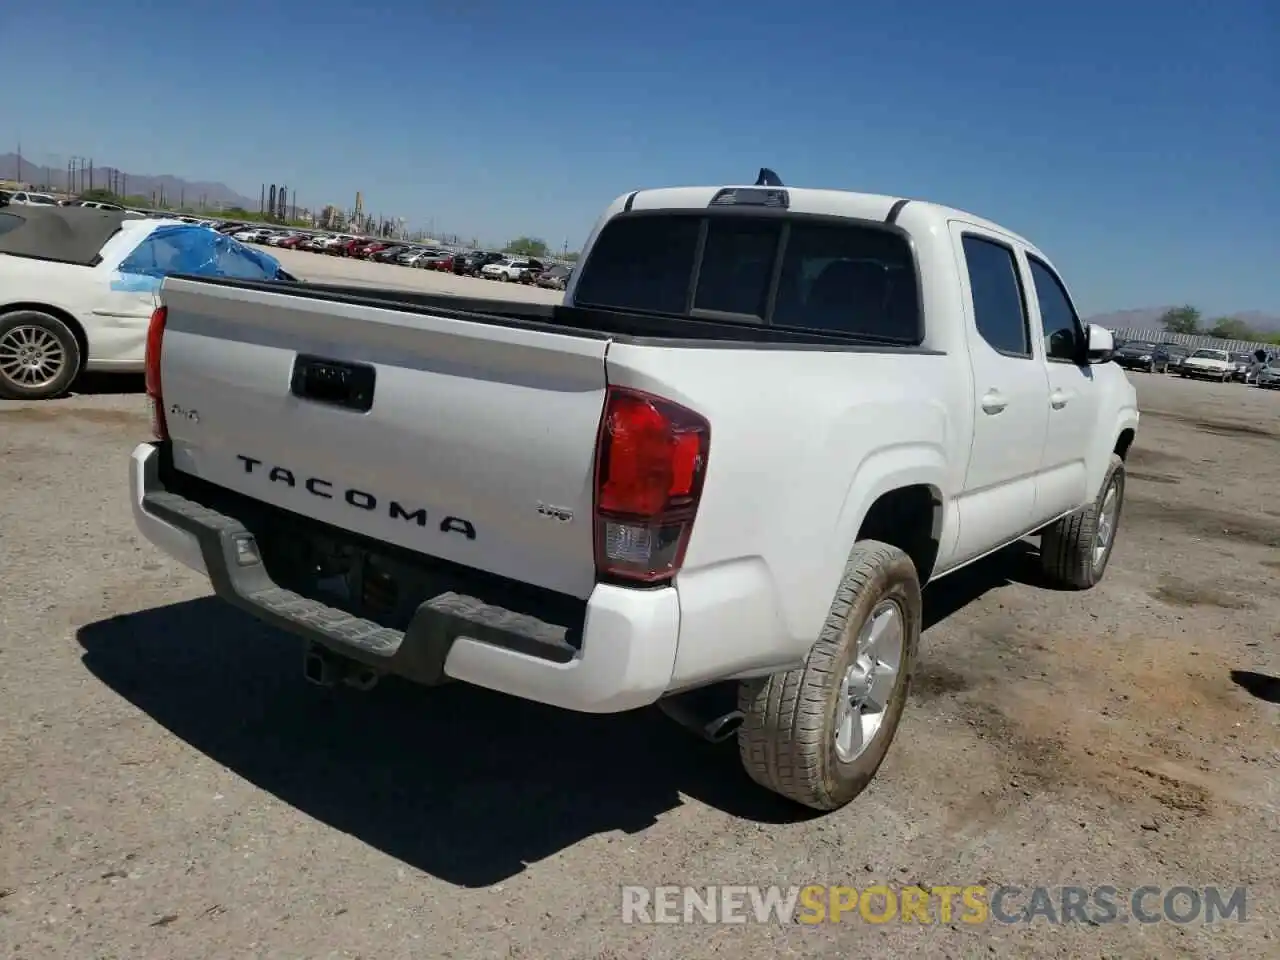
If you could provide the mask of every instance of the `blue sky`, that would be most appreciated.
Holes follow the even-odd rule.
[[[1210,314],[1253,309],[1280,313],[1280,10],[1274,0],[1221,0],[1217,5],[1083,0],[1067,4],[922,1],[892,11],[889,4],[701,0],[634,4],[311,0],[223,0],[162,4],[132,0],[62,0],[7,17],[0,43],[0,88],[8,92],[2,125],[30,158],[82,155],[132,172],[221,181],[254,198],[262,181],[286,182],[306,204],[351,204],[362,189],[367,210],[495,243],[526,233],[576,249],[601,209],[618,194],[648,186],[749,182],[762,164],[777,170],[787,184],[844,188],[938,200],[984,215],[1031,237],[1063,271],[1085,313],[1192,301]]]

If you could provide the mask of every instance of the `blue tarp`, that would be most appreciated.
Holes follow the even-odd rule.
[[[123,260],[117,269],[119,275],[110,286],[115,290],[144,292],[158,289],[164,277],[173,274],[185,274],[257,280],[285,279],[280,263],[273,257],[207,227],[187,224],[158,226]]]

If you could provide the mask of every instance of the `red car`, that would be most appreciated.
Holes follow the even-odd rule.
[[[366,260],[371,259],[373,255],[390,246],[389,242],[375,241],[373,242],[367,242],[353,250],[353,256]]]
[[[276,245],[281,248],[296,249],[303,242],[311,239],[309,236],[300,234],[283,239]]]
[[[428,256],[419,262],[418,266],[429,270],[448,271],[452,271],[454,255],[442,251],[440,253]]]

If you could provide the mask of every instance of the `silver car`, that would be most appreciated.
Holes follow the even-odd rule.
[[[1256,381],[1257,386],[1269,389],[1275,389],[1280,388],[1280,361],[1273,360],[1261,367],[1257,374]]]
[[[1231,360],[1234,364],[1234,370],[1232,374],[1232,379],[1241,381],[1247,384],[1252,382],[1255,376],[1256,359],[1249,353],[1232,353]]]

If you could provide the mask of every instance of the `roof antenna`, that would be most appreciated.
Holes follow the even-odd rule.
[[[781,187],[784,185],[778,175],[771,169],[762,167],[759,172],[755,185],[758,186]]]

